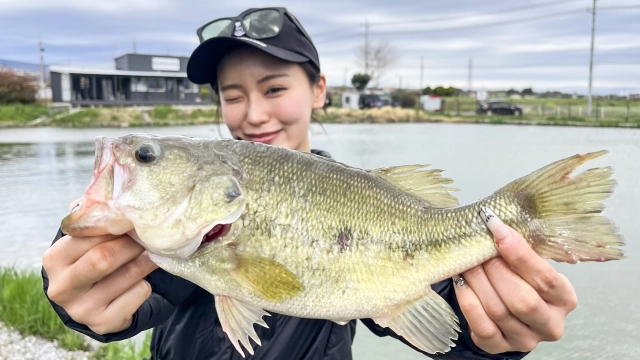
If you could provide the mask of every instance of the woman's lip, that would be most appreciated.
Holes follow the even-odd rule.
[[[273,142],[278,135],[280,131],[274,131],[276,132],[261,133],[257,134],[247,135],[251,141],[270,144],[272,142]]]

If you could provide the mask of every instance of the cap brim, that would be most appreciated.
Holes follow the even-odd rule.
[[[217,82],[217,68],[222,58],[234,48],[243,45],[251,46],[283,60],[298,63],[309,62],[308,58],[290,51],[271,45],[267,44],[262,41],[243,37],[238,38],[232,37],[214,37],[200,44],[193,52],[189,59],[187,66],[187,75],[190,81],[197,84],[205,84]]]

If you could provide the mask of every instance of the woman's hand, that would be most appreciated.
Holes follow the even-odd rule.
[[[130,326],[133,314],[151,294],[151,287],[143,278],[158,267],[149,258],[143,247],[130,237],[125,235],[104,235],[95,237],[78,238],[64,236],[48,249],[43,258],[43,268],[47,272],[49,283],[47,294],[52,301],[64,308],[72,319],[87,326],[97,334],[114,333],[125,329]]]
[[[478,347],[489,353],[500,353],[510,351],[530,352],[542,341],[556,341],[563,336],[565,317],[577,307],[577,299],[574,289],[566,277],[558,273],[550,264],[535,253],[520,234],[503,223],[497,217],[487,224],[494,236],[500,256],[492,259],[463,273],[463,281],[458,280],[455,286],[458,302],[471,330],[471,338]]]

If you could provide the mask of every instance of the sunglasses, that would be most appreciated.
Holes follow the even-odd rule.
[[[201,43],[211,38],[217,37],[244,36],[257,40],[275,37],[280,33],[283,25],[284,16],[287,16],[309,41],[313,44],[312,40],[294,15],[288,12],[286,8],[278,7],[268,8],[252,9],[245,12],[236,17],[231,17],[216,19],[204,25],[197,30],[197,34]]]

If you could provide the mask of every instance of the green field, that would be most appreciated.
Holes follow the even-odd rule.
[[[388,110],[373,109],[355,110],[341,109],[336,106],[328,107],[327,112],[315,111],[315,118],[321,122],[329,123],[378,122],[453,122],[509,124],[580,126],[627,127],[635,128],[640,127],[640,101],[605,100],[597,99],[593,102],[593,116],[586,116],[587,103],[586,99],[509,99],[505,101],[522,106],[523,116],[475,115],[477,100],[466,97],[444,97],[444,113],[431,113],[412,108]],[[169,106],[161,106],[140,108],[132,107],[104,107],[71,109],[67,108],[48,108],[38,105],[0,105],[0,128],[5,127],[55,126],[60,127],[128,127],[214,124],[219,122],[219,114],[215,106],[174,108]]]
[[[587,107],[587,99],[539,99],[505,99],[504,101],[521,106],[525,117],[529,119],[550,120],[564,118],[573,118],[574,121],[578,117],[599,119],[619,119],[640,120],[640,101],[595,99],[592,103],[592,116],[586,117]],[[445,97],[445,112],[449,114],[461,114],[475,112],[477,102],[475,99],[466,97]]]

